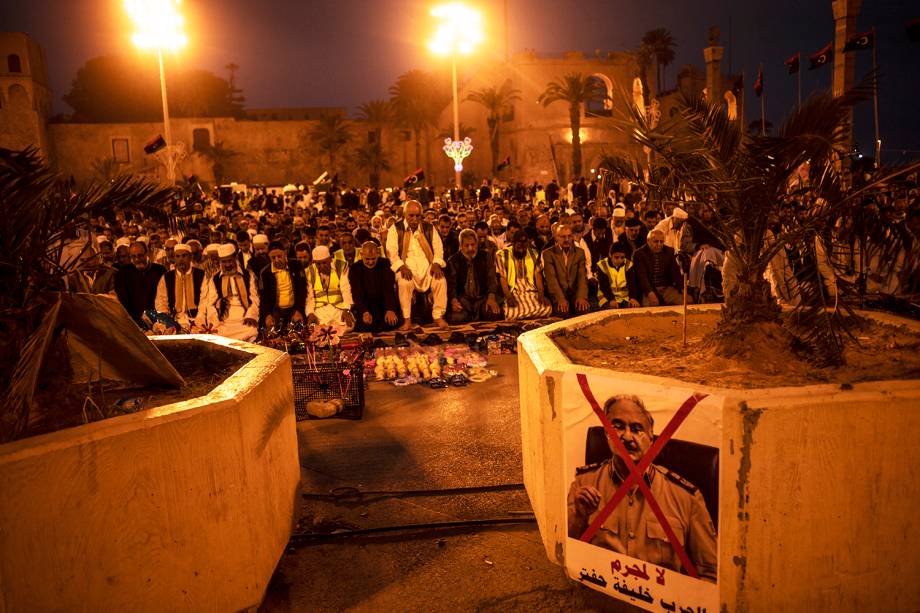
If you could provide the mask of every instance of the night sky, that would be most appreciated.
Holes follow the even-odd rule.
[[[398,75],[412,68],[433,68],[437,65],[425,46],[431,31],[429,12],[432,3],[415,0],[183,0],[190,44],[177,59],[227,78],[223,66],[231,61],[241,66],[237,78],[250,107],[345,106],[352,112],[359,103],[383,96]],[[831,85],[832,66],[809,72],[807,57],[833,39],[834,27],[830,0],[778,0],[744,4],[727,0],[580,0],[576,3],[556,0],[508,0],[510,52],[528,49],[547,54],[579,49],[587,53],[635,49],[645,31],[658,27],[669,29],[677,41],[676,60],[667,70],[667,87],[673,87],[678,68],[691,62],[701,68],[709,25],[719,25],[726,50],[722,71],[745,71],[748,99],[746,114],[749,120],[759,116],[759,106],[751,90],[760,61],[764,64],[767,119],[778,124],[795,100],[795,76],[787,76],[783,60],[801,50],[803,95]],[[127,50],[141,61],[156,61],[134,50],[130,42],[130,27],[119,0],[4,0],[0,5],[0,29],[26,32],[46,48],[57,113],[71,110],[60,98],[68,91],[77,69],[90,57]],[[876,27],[881,78],[880,109],[884,162],[891,163],[907,154],[920,155],[920,115],[917,101],[920,96],[920,43],[909,43],[903,30],[907,21],[920,16],[920,5],[910,0],[864,0],[858,26],[860,30]],[[482,2],[491,29],[482,52],[504,57],[501,0]],[[857,142],[865,154],[873,152],[871,102],[857,111]],[[871,69],[871,51],[858,52],[857,78]]]

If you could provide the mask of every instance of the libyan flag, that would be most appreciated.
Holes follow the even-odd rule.
[[[509,155],[497,165],[497,169],[498,171],[502,171],[503,170],[511,165],[511,160]]]
[[[761,97],[763,92],[764,82],[764,78],[762,66],[758,70],[758,75],[753,87],[755,93],[757,97]]]
[[[874,46],[875,38],[875,34],[872,30],[864,33],[857,34],[849,39],[844,46],[843,52],[846,53],[853,51],[869,49]]]
[[[833,54],[833,43],[831,42],[819,51],[809,57],[810,65],[808,70],[814,70],[820,68],[831,61]]]
[[[419,168],[413,173],[408,176],[404,179],[404,187],[409,187],[418,183],[425,180],[425,174],[423,169]]]

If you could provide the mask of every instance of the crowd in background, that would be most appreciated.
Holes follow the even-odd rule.
[[[179,234],[137,214],[121,215],[113,223],[100,220],[64,246],[62,259],[81,258],[80,269],[65,280],[69,290],[114,294],[139,325],[156,312],[170,317],[182,330],[211,332],[246,340],[294,322],[342,324],[347,329],[376,332],[431,322],[440,327],[479,320],[567,317],[601,309],[722,301],[726,247],[712,228],[712,209],[698,204],[650,203],[640,187],[624,184],[599,194],[598,181],[579,180],[571,184],[495,186],[486,181],[476,189],[435,191],[426,187],[392,190],[336,188],[319,194],[312,190],[272,193],[264,189],[217,193],[199,203]],[[909,183],[871,204],[879,217],[899,224],[911,244],[920,229],[917,189]],[[811,270],[807,257],[787,247],[767,273],[778,300],[794,304],[794,278]],[[877,289],[891,293],[917,292],[917,279],[890,275],[874,281]],[[806,194],[785,207],[789,215],[813,204]],[[778,217],[774,229],[779,236],[785,219]]]

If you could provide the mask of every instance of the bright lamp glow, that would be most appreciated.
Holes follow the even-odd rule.
[[[481,16],[479,12],[460,3],[452,3],[438,6],[432,9],[431,13],[433,17],[440,21],[433,38],[429,44],[430,49],[434,54],[445,55],[453,53],[468,54],[472,52],[477,44],[481,42],[483,37]]]
[[[137,29],[132,38],[132,42],[140,48],[151,49],[153,48],[175,50],[184,46],[188,40],[182,29],[184,20],[179,11],[180,0],[125,0],[125,7]]]
[[[468,136],[462,141],[454,141],[450,138],[445,138],[443,149],[447,156],[455,162],[455,172],[462,172],[463,168],[462,161],[471,154],[473,147],[471,140]]]

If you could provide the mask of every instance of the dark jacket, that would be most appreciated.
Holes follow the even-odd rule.
[[[266,316],[275,314],[277,302],[277,279],[270,264],[263,268],[260,274],[259,293],[259,311],[260,323],[265,321]],[[307,296],[307,282],[305,273],[300,262],[296,260],[288,260],[288,269],[293,287],[294,297],[294,309],[304,315]]]
[[[496,298],[499,294],[499,288],[494,260],[485,250],[477,250],[476,256],[472,260],[479,296],[470,298],[487,298],[489,294]],[[447,262],[448,301],[465,295],[467,276],[470,263],[462,253],[458,252],[451,257]]]
[[[457,233],[455,231],[451,230],[445,238],[445,236],[441,236],[443,255],[445,263],[456,253],[459,251],[459,242]]]
[[[547,291],[553,304],[557,305],[563,301],[588,300],[587,277],[584,252],[579,246],[573,246],[570,250],[567,264],[561,247],[555,245],[542,252],[543,267]]]
[[[362,262],[356,263],[349,267],[348,273],[353,302],[352,311],[359,320],[364,313],[383,314],[387,311],[400,312],[398,301],[395,288],[396,284],[395,275],[385,258],[379,258],[373,268],[369,268]]]
[[[159,280],[166,272],[164,266],[151,262],[144,270],[137,269],[133,264],[129,264],[118,270],[115,276],[115,291],[119,300],[129,314],[137,323],[141,323],[144,311],[155,307],[155,301]]]
[[[586,244],[592,257],[591,267],[593,272],[597,271],[598,263],[609,255],[609,250],[612,243],[611,231],[607,230],[604,237],[601,239],[594,238],[592,230],[588,232],[582,237]]]
[[[642,297],[654,292],[660,299],[652,284],[653,266],[653,254],[648,244],[635,251],[632,258],[637,280]],[[675,252],[671,247],[663,246],[661,252],[664,268],[663,272],[666,280],[666,286],[670,286],[676,289],[682,289],[681,273],[675,257]]]

